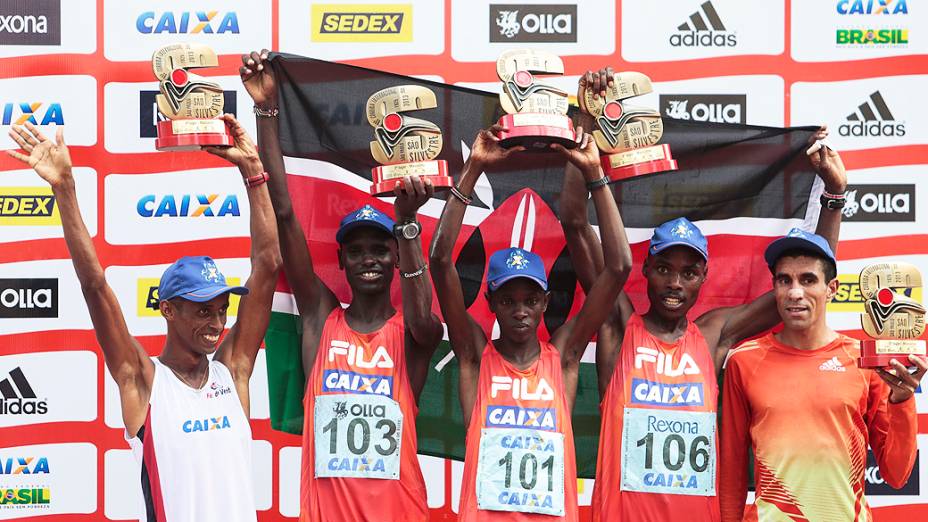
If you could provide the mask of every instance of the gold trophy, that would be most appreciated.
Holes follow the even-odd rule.
[[[157,123],[156,150],[179,151],[198,150],[205,146],[231,146],[233,141],[226,123],[217,117],[223,113],[223,90],[219,85],[189,72],[187,70],[218,65],[218,57],[212,49],[202,44],[174,44],[159,48],[152,57],[153,72],[159,81],[160,94],[155,97],[159,112],[167,119]]]
[[[664,133],[660,113],[655,110],[627,105],[624,100],[652,92],[651,80],[640,72],[622,72],[614,75],[612,87],[605,86],[606,96],[594,98],[595,93],[581,85],[577,97],[580,109],[595,120],[597,129],[592,132],[598,147],[603,154],[601,161],[604,172],[611,180],[615,181],[635,176],[678,169],[677,162],[672,158],[669,144],[656,145]]]
[[[369,192],[375,196],[384,196],[393,194],[394,189],[405,176],[416,175],[428,178],[436,189],[446,189],[453,186],[453,180],[448,174],[447,161],[435,159],[441,151],[443,142],[440,128],[432,122],[407,116],[401,113],[438,107],[435,93],[424,86],[414,85],[401,85],[380,90],[369,97],[366,108],[367,118],[374,131],[375,140],[370,143],[371,155],[380,165],[372,170],[373,183]]]
[[[547,52],[522,49],[504,52],[497,60],[497,75],[503,83],[502,92],[499,96],[502,108],[507,114],[501,117],[497,123],[509,130],[499,133],[500,145],[504,147],[523,146],[528,150],[547,151],[550,143],[558,143],[569,148],[576,147],[576,137],[571,119],[567,116],[568,106],[568,93],[554,86],[536,81],[535,74],[541,73],[551,75],[564,73],[563,61],[557,56]]]
[[[861,341],[861,356],[858,360],[858,365],[863,368],[889,367],[891,360],[896,360],[906,366],[913,366],[907,357],[911,354],[926,356],[926,341],[918,339],[925,331],[925,306],[913,297],[922,287],[921,275],[916,267],[908,263],[894,262],[868,265],[861,271],[859,279],[860,292],[864,300],[865,313],[860,317],[865,333],[872,338]],[[905,295],[899,291],[911,290],[911,297]]]

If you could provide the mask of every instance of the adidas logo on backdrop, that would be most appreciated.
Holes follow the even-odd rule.
[[[690,15],[688,20],[679,25],[676,32],[670,36],[669,43],[675,47],[735,47],[737,43],[737,37],[735,33],[727,30],[718,13],[710,0],[702,3],[699,9]]]
[[[856,110],[847,116],[847,122],[839,126],[839,135],[846,137],[901,137],[906,135],[905,123],[896,120],[879,91],[874,91],[867,100],[860,104]]]

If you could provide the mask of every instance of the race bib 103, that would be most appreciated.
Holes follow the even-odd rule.
[[[481,432],[476,481],[477,501],[479,509],[557,515],[564,515],[564,435],[560,433],[529,429],[501,428],[483,428]]]
[[[363,394],[316,395],[314,413],[315,460],[315,477],[369,478],[399,480],[403,419],[403,414],[397,402],[388,397]]]

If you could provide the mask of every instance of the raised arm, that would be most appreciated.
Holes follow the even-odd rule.
[[[240,123],[229,113],[222,117],[229,125],[235,146],[228,148],[208,147],[206,151],[229,161],[238,167],[246,184],[250,210],[251,272],[245,286],[249,288],[249,293],[241,298],[238,311],[238,320],[217,350],[215,358],[229,369],[246,412],[249,413],[249,382],[256,357],[269,322],[277,275],[281,265],[277,229],[267,186],[263,181],[264,170],[255,146]]]
[[[69,152],[63,138],[63,128],[58,128],[55,143],[48,139],[31,123],[26,123],[26,128],[13,125],[10,135],[25,153],[6,151],[13,157],[29,165],[51,186],[60,213],[64,236],[94,327],[97,340],[103,352],[106,364],[119,389],[124,424],[129,435],[134,437],[145,421],[154,373],[154,365],[141,345],[130,335],[116,296],[107,283],[91,239],[79,211]]]
[[[468,312],[465,305],[461,283],[452,258],[454,246],[460,233],[467,204],[458,197],[451,194],[445,205],[431,245],[430,258],[430,270],[443,317],[447,326],[450,344],[460,367],[460,385],[459,394],[466,426],[469,422],[471,410],[476,399],[477,380],[479,373],[480,356],[487,341],[485,333]],[[490,166],[522,148],[518,147],[507,150],[500,147],[496,135],[502,128],[497,125],[478,133],[464,167],[456,189],[462,198],[470,198],[477,180],[485,167]]]
[[[298,307],[303,325],[303,363],[305,371],[312,367],[318,347],[318,341],[324,321],[339,303],[334,294],[317,276],[303,230],[293,211],[292,203],[287,184],[287,177],[279,141],[278,120],[276,116],[265,116],[257,115],[257,134],[260,158],[269,175],[268,188],[276,218],[280,245],[285,273]],[[253,99],[257,109],[267,114],[273,114],[278,108],[277,86],[273,71],[267,59],[268,50],[242,55],[240,72],[245,88]]]
[[[414,238],[410,239],[403,235],[398,235],[400,281],[402,296],[402,305],[406,336],[406,361],[413,393],[418,397],[427,377],[429,363],[436,347],[441,340],[443,331],[441,323],[436,315],[432,313],[432,290],[426,273],[427,269],[420,236],[416,234]],[[402,186],[396,186],[394,208],[397,226],[402,226],[408,223],[417,223],[417,210],[433,196],[434,188],[430,180],[414,176],[404,178]]]
[[[771,328],[780,322],[780,318],[772,290],[744,305],[719,308],[705,313],[696,320],[701,331],[709,343],[710,349],[714,346],[713,356],[717,373],[720,369],[730,349],[743,340],[754,336]],[[818,142],[828,135],[827,127],[822,126],[809,140],[810,147],[807,152],[810,163],[824,183],[825,191],[834,194],[844,194],[847,184],[846,172],[839,153]],[[816,233],[825,237],[834,252],[836,252],[841,218],[841,209],[829,209],[823,206],[819,214]]]

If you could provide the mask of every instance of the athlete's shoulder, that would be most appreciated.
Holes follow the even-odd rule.
[[[860,356],[860,340],[839,333],[838,342],[839,349],[843,350],[848,356],[855,360]]]
[[[760,361],[767,353],[773,344],[771,332],[766,335],[745,342],[728,352],[723,368],[728,368],[731,364],[742,365]]]

